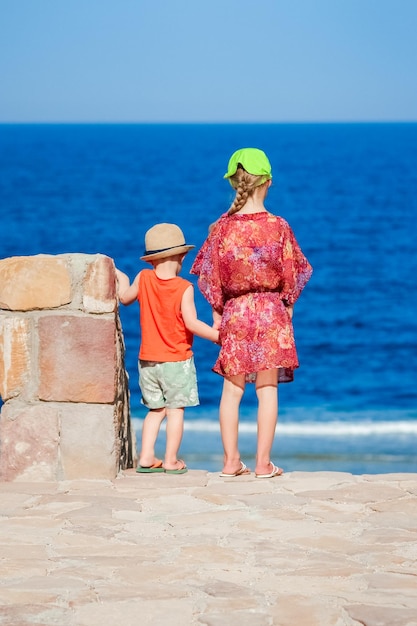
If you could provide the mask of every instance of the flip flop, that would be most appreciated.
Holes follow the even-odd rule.
[[[163,471],[167,474],[183,474],[189,471],[185,463],[182,459],[179,459],[177,462],[182,464],[182,467],[175,469],[170,470],[168,469],[164,469],[161,471]]]
[[[273,477],[282,475],[285,471],[283,469],[277,466],[276,466],[271,462],[272,467],[272,471],[270,473],[266,474],[255,474],[255,478],[261,478],[259,479],[266,478],[273,478]]]
[[[220,473],[220,477],[235,477],[246,474],[250,474],[250,469],[248,469],[246,465],[242,462],[241,461],[241,465],[240,469],[233,473],[223,473],[225,472]]]
[[[148,467],[139,465],[136,470],[137,473],[162,473],[164,472],[164,468],[162,466],[162,461],[158,461],[153,464],[153,465]]]

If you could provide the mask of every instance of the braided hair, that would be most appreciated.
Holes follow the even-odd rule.
[[[228,211],[229,216],[238,212],[245,204],[250,196],[252,196],[255,189],[269,180],[269,177],[265,175],[254,175],[249,173],[239,164],[235,174],[229,178],[231,185],[236,191],[236,196]]]

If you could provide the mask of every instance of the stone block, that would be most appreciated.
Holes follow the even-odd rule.
[[[118,311],[114,260],[104,255],[66,254],[57,256],[41,255],[0,260],[0,394],[4,404],[0,416],[0,480],[51,481],[74,478],[114,479],[120,468],[132,468],[136,461],[136,443],[130,420],[128,380],[124,365],[124,342]]]
[[[5,401],[20,394],[28,381],[30,374],[30,324],[29,320],[17,317],[11,317],[0,314],[0,397]]]
[[[88,264],[83,286],[83,306],[85,311],[91,313],[110,313],[115,311],[117,305],[116,294],[116,286],[115,267],[112,259],[103,255],[97,255],[92,262]]]
[[[0,480],[9,481],[24,481],[31,482],[56,480],[60,478],[59,451],[59,416],[57,408],[52,405],[32,405],[10,402],[2,406],[0,421]]]
[[[117,442],[117,428],[115,422],[114,407],[107,405],[79,405],[63,405],[61,412],[61,435],[60,442],[61,460],[65,479],[69,480],[82,478],[105,479],[114,479],[118,474],[120,452]]]
[[[71,302],[71,273],[64,258],[45,255],[39,255],[31,257],[13,257],[0,260],[0,308],[8,310],[21,311],[56,308]]]
[[[116,395],[116,327],[115,320],[100,317],[68,315],[43,316],[39,321],[39,399],[49,401],[95,403],[114,403]]]

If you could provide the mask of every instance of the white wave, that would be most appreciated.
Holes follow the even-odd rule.
[[[280,437],[290,436],[303,437],[344,437],[349,436],[353,437],[362,436],[417,436],[417,420],[387,421],[348,421],[335,420],[326,422],[316,422],[280,423],[277,427],[277,432]],[[219,429],[218,421],[203,419],[185,419],[185,431],[219,434]],[[240,434],[256,434],[257,427],[256,422],[241,421],[239,427]],[[133,423],[135,430],[139,431],[144,420],[133,418]]]
[[[417,422],[413,421],[357,422],[350,422],[334,421],[332,422],[322,423],[305,422],[297,424],[282,424],[278,427],[281,435],[285,435],[326,437],[351,436],[370,436],[405,435],[403,434],[417,436]]]

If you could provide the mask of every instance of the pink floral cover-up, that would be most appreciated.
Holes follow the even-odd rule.
[[[221,349],[213,370],[219,374],[226,377],[244,373],[247,381],[255,381],[257,371],[279,368],[279,382],[289,382],[293,380],[293,370],[299,366],[295,345],[292,321],[285,305],[293,305],[312,274],[312,267],[302,252],[288,223],[282,218],[266,211],[252,214],[223,215],[215,224],[211,232],[198,253],[190,272],[199,276],[198,283],[199,289],[213,308],[222,315],[220,331]]]

